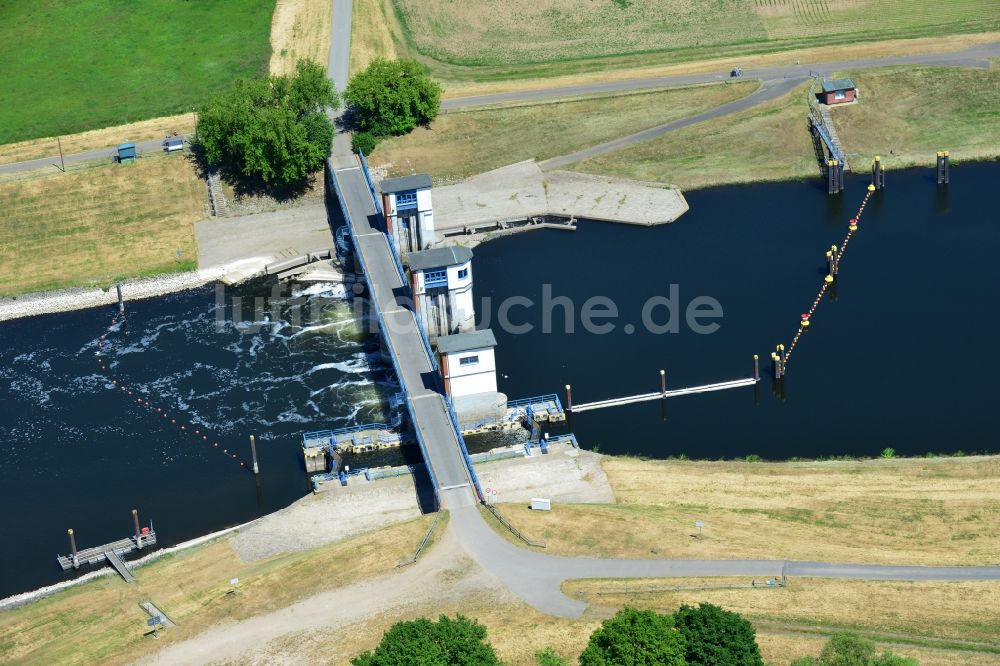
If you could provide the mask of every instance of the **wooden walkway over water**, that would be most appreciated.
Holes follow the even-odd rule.
[[[568,410],[574,413],[619,406],[642,402],[694,394],[726,390],[752,386],[759,382],[758,378],[747,378],[683,388],[609,399],[576,405],[572,405]]]
[[[132,582],[134,578],[128,566],[122,556],[144,548],[155,546],[156,542],[156,532],[151,529],[141,535],[141,548],[134,536],[98,546],[77,551],[75,561],[72,555],[57,555],[57,561],[63,571],[73,569],[85,564],[99,564],[106,561],[128,582]]]

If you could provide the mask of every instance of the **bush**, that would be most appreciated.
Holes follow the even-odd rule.
[[[881,457],[886,459],[895,457],[895,450],[890,447],[886,447],[881,453]]]
[[[285,187],[300,183],[329,156],[334,130],[325,110],[339,106],[338,98],[322,67],[310,61],[299,61],[295,76],[268,76],[260,79],[238,80],[232,89],[209,101],[200,111],[195,142],[208,164],[221,167],[229,178],[246,182]]]
[[[550,648],[548,648],[537,652],[535,655],[537,666],[569,666],[567,660],[559,656]]]
[[[429,78],[426,68],[414,59],[407,59],[391,61],[376,57],[365,70],[355,75],[349,83],[344,96],[351,108],[354,128],[381,137],[406,134],[420,124],[426,124],[436,117],[440,108],[441,87]]]
[[[818,657],[802,657],[794,660],[791,666],[919,666],[918,661],[912,658],[899,656],[887,651],[877,655],[875,646],[873,642],[851,633],[840,633],[830,638]]]
[[[726,611],[712,604],[699,604],[698,608],[682,605],[674,614],[674,622],[680,633],[684,636],[686,647],[686,660],[689,665],[722,666],[764,666],[755,637],[755,630],[749,622],[737,613]]]
[[[459,615],[454,619],[442,615],[437,622],[425,618],[397,623],[387,631],[374,651],[367,651],[351,660],[354,666],[501,666],[492,647],[486,640],[486,629],[476,621]]]
[[[362,132],[357,132],[352,135],[352,150],[357,153],[360,152],[366,155],[370,155],[381,138],[369,132]]]
[[[586,648],[580,656],[579,661],[580,666],[685,666],[685,643],[683,635],[675,629],[672,617],[647,610],[641,611],[627,607],[610,619],[603,622],[600,628],[594,631]]]

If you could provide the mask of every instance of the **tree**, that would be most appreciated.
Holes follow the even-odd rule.
[[[755,629],[748,621],[736,613],[724,610],[715,605],[702,603],[696,608],[683,604],[674,614],[674,624],[684,637],[686,645],[686,660],[689,665],[724,666],[764,666],[755,637]]]
[[[441,86],[429,78],[426,68],[414,59],[390,60],[375,58],[365,70],[355,75],[348,84],[344,95],[352,111],[352,121],[356,130],[369,133],[376,138],[405,134],[420,124],[426,124],[437,116],[440,106]]]
[[[605,622],[591,636],[588,645],[579,658],[580,666],[685,666],[685,644],[683,635],[675,629],[672,617],[648,610],[642,611],[627,607]]]
[[[873,642],[851,633],[842,633],[832,636],[826,644],[818,657],[804,657],[796,659],[792,662],[792,666],[919,666],[917,659],[899,656],[887,651],[879,655]]]
[[[295,76],[270,76],[258,79],[237,80],[232,89],[209,101],[200,111],[196,140],[209,164],[222,167],[227,177],[254,183],[258,181],[269,186],[285,187],[302,182],[329,155],[333,137],[333,126],[325,111],[339,106],[339,100],[322,67],[312,61],[298,61]]]
[[[354,658],[351,663],[355,666],[501,666],[492,647],[486,640],[486,629],[476,621],[459,615],[454,619],[442,615],[437,622],[425,618],[397,623],[387,631],[374,651],[367,651]]]

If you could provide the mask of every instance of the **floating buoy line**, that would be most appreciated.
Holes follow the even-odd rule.
[[[217,450],[242,468],[247,469],[247,464],[235,452],[231,452],[226,448],[220,448],[220,443],[200,427],[186,421],[181,413],[172,413],[162,406],[156,404],[138,391],[130,389],[123,381],[109,372],[103,356],[105,345],[109,344],[108,337],[114,331],[117,324],[125,318],[121,309],[113,318],[106,332],[99,337],[96,360],[101,370],[120,394],[130,402],[160,416],[164,421],[176,427],[180,433],[193,437],[197,440]]]
[[[787,367],[792,355],[803,335],[809,328],[811,320],[828,288],[834,283],[839,270],[839,266],[850,241],[858,231],[860,219],[871,196],[875,192],[876,188],[874,184],[870,184],[856,214],[849,220],[847,233],[839,248],[835,245],[826,253],[828,271],[821,284],[817,295],[806,313],[801,313],[797,331],[786,351],[784,344],[778,344],[771,356],[773,362],[775,379],[782,379],[785,375]]]

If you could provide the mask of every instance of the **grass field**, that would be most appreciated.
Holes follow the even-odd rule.
[[[442,113],[428,129],[419,128],[407,135],[381,142],[371,156],[372,165],[387,167],[391,175],[400,175],[420,171],[429,172],[439,184],[454,181],[471,175],[530,158],[543,159],[572,152],[585,147],[703,111],[747,95],[758,87],[758,82],[743,82],[529,105]]]
[[[833,109],[831,114],[846,152],[864,157],[858,167],[868,166],[872,155],[880,154],[887,168],[933,163],[937,150],[950,150],[954,160],[993,158],[1000,157],[1000,61],[995,61],[989,70],[954,70],[931,68],[907,68],[849,73],[859,85],[862,97],[858,104]]]
[[[1000,643],[996,639],[997,620],[991,612],[1000,594],[1000,583],[957,583],[953,587],[924,583],[881,583],[795,579],[786,590],[751,589],[749,580],[719,579],[630,581],[628,593],[616,593],[624,588],[622,581],[580,582],[565,585],[565,591],[595,605],[580,620],[569,620],[545,615],[524,604],[493,594],[405,613],[391,612],[348,627],[318,643],[298,642],[294,658],[313,663],[337,656],[334,663],[346,663],[349,656],[373,647],[393,622],[423,614],[431,616],[460,613],[477,619],[488,628],[488,638],[506,666],[537,666],[535,652],[549,647],[572,665],[601,621],[625,604],[671,612],[681,603],[711,602],[744,614],[754,622],[763,657],[768,664],[787,664],[794,657],[818,653],[829,636],[838,631],[857,628],[887,650],[919,658],[921,666],[995,666],[1000,663]],[[661,589],[675,587],[688,588],[684,591],[637,594],[636,589]],[[743,586],[737,590],[689,589],[736,584]],[[934,603],[940,593],[944,603]]]
[[[5,55],[0,61],[0,145],[32,138],[72,133],[188,111],[239,76],[257,75],[266,71],[270,54],[269,36],[275,0],[177,2],[173,0],[145,0],[141,3],[126,3],[119,0],[0,0],[0,39]]]
[[[83,167],[78,170],[0,183],[0,296],[65,287],[89,285],[105,286],[116,278],[195,269],[197,254],[192,224],[203,218],[206,198],[204,181],[197,177],[194,167],[182,156],[157,154],[130,165],[108,165]]]
[[[311,60],[320,64],[325,68],[328,61],[330,42],[330,20],[333,0],[277,0],[272,21],[270,41],[272,51],[269,68],[270,73],[278,75],[293,74],[297,62],[301,59]]]
[[[955,159],[992,159],[1000,155],[1000,69],[995,62],[991,69],[916,68],[851,72],[860,89],[860,103],[831,112],[843,145],[856,170],[866,170],[873,154],[881,154],[887,169],[933,163],[936,150],[950,149]],[[628,149],[588,159],[573,166],[573,170],[671,183],[687,190],[716,184],[820,176],[806,125],[806,87],[802,88],[783,98],[737,114],[691,126]]]
[[[130,663],[169,643],[184,640],[213,625],[233,621],[287,606],[305,596],[392,570],[399,561],[411,555],[425,533],[432,517],[428,516],[369,534],[353,537],[326,547],[281,555],[253,563],[241,562],[227,539],[174,554],[136,571],[136,583],[130,586],[116,577],[103,578],[18,609],[0,613],[0,663],[68,664]],[[179,625],[163,633],[160,642],[144,639],[147,615],[137,604],[148,599],[156,604]],[[230,578],[239,577],[239,594],[228,595]]]
[[[582,4],[573,0],[511,0],[502,4],[481,0],[458,3],[447,0],[394,0],[404,36],[418,52],[438,62],[476,66],[513,65],[594,58],[654,52],[675,53],[690,51],[695,58],[726,54],[719,50],[744,53],[895,38],[989,31],[1000,28],[1000,15],[993,4],[979,0],[954,0],[945,4],[934,0],[735,0],[704,2],[693,0],[596,0]]]
[[[534,512],[520,505],[500,505],[504,514],[519,530],[546,543],[546,552],[604,557],[667,558],[746,558],[865,562],[892,564],[994,564],[1000,543],[1000,491],[994,482],[1000,471],[1000,458],[874,460],[857,462],[780,463],[649,461],[608,456],[602,461],[618,503],[607,505],[561,505],[550,512]],[[699,538],[694,521],[704,520],[704,535]]]

